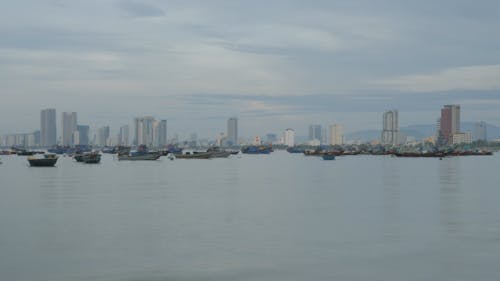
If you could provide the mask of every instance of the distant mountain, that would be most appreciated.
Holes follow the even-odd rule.
[[[411,136],[416,138],[417,140],[421,140],[427,137],[434,135],[436,130],[435,125],[428,125],[423,124],[419,125],[412,125],[400,128],[400,132],[407,136]],[[369,141],[375,139],[380,139],[381,134],[381,130],[364,130],[351,133],[346,135],[346,140],[352,140]],[[487,124],[487,136],[488,140],[500,139],[500,127],[491,124]],[[461,131],[465,132],[470,131],[474,137],[475,129],[475,122],[461,122]]]

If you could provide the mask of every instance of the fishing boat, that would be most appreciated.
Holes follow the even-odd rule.
[[[73,156],[74,159],[78,162],[86,163],[89,164],[93,164],[100,163],[101,158],[101,154],[100,154],[97,152],[86,152],[84,153],[78,153]]]
[[[58,156],[54,154],[45,154],[41,156],[29,156],[27,159],[31,167],[54,167],[58,159]]]
[[[183,151],[183,153],[181,154],[177,154],[175,157],[179,159],[208,159],[212,158],[213,153],[212,152],[202,151]]]
[[[335,160],[336,155],[331,153],[326,153],[322,155],[322,159],[325,160]]]
[[[273,150],[271,146],[257,146],[253,145],[251,146],[247,146],[242,148],[241,151],[242,153],[247,154],[270,154]]]
[[[300,147],[288,147],[286,150],[287,152],[292,153],[304,153],[305,149]]]
[[[159,159],[161,155],[159,153],[139,152],[130,152],[129,154],[119,155],[118,156],[118,160],[138,161],[147,160],[157,160]]]

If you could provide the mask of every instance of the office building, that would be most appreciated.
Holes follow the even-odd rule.
[[[237,145],[238,137],[238,119],[234,117],[233,118],[229,118],[227,122],[227,135],[226,144],[229,146]]]
[[[57,144],[57,140],[56,119],[56,109],[45,109],[41,110],[40,127],[40,145],[43,147],[48,147],[53,146]]]
[[[159,121],[154,121],[154,146],[157,147],[163,147],[167,145],[167,122],[166,120],[163,120]]]
[[[62,115],[62,127],[61,125],[62,131],[62,137],[61,141],[63,146],[70,146],[74,145],[74,141],[73,136],[74,136],[74,132],[77,131],[77,113],[75,112],[63,112]]]
[[[289,147],[293,147],[295,144],[295,133],[293,129],[287,128],[284,133],[283,138],[284,145],[288,146]]]
[[[330,145],[342,145],[344,136],[343,135],[343,126],[339,124],[334,124],[329,127],[330,131]]]
[[[323,131],[321,125],[310,125],[309,128],[309,136],[308,140],[310,141],[317,140],[321,142],[323,139]]]
[[[77,128],[78,138],[75,138],[75,144],[82,145],[89,145],[90,141],[89,140],[89,133],[90,129],[88,125],[77,125]]]
[[[125,126],[121,126],[120,129],[118,137],[118,144],[121,145],[125,146],[129,146],[129,126],[127,125],[123,125]]]
[[[452,144],[464,144],[462,143],[468,144],[472,143],[472,133],[470,132],[466,132],[464,133],[461,132],[453,134],[452,139]]]
[[[440,138],[439,143],[442,144],[453,144],[453,135],[460,133],[460,105],[445,105],[441,110],[440,134]]]
[[[396,145],[400,142],[398,141],[399,135],[399,128],[398,111],[396,110],[391,110],[383,113],[383,128],[381,138],[381,143],[385,145]]]
[[[97,132],[97,137],[96,144],[101,147],[103,147],[109,145],[110,145],[110,127],[108,126],[104,126],[100,128],[99,128]]]
[[[143,117],[135,118],[134,123],[135,123],[134,136],[134,143],[137,145],[145,145],[150,147],[154,145],[154,124],[155,120],[153,117],[145,116],[147,117]]]

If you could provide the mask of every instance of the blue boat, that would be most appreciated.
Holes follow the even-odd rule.
[[[323,160],[335,160],[335,155],[333,154],[323,154],[322,156]]]
[[[273,151],[272,147],[268,146],[246,146],[241,149],[241,152],[247,154],[269,154]]]

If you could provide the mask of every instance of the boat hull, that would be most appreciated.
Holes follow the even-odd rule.
[[[123,161],[123,160],[128,161],[152,161],[157,160],[161,157],[160,156],[159,154],[148,154],[146,155],[118,155],[118,160]]]
[[[44,159],[28,159],[28,161],[31,167],[54,167],[58,159],[56,158],[46,158]]]

